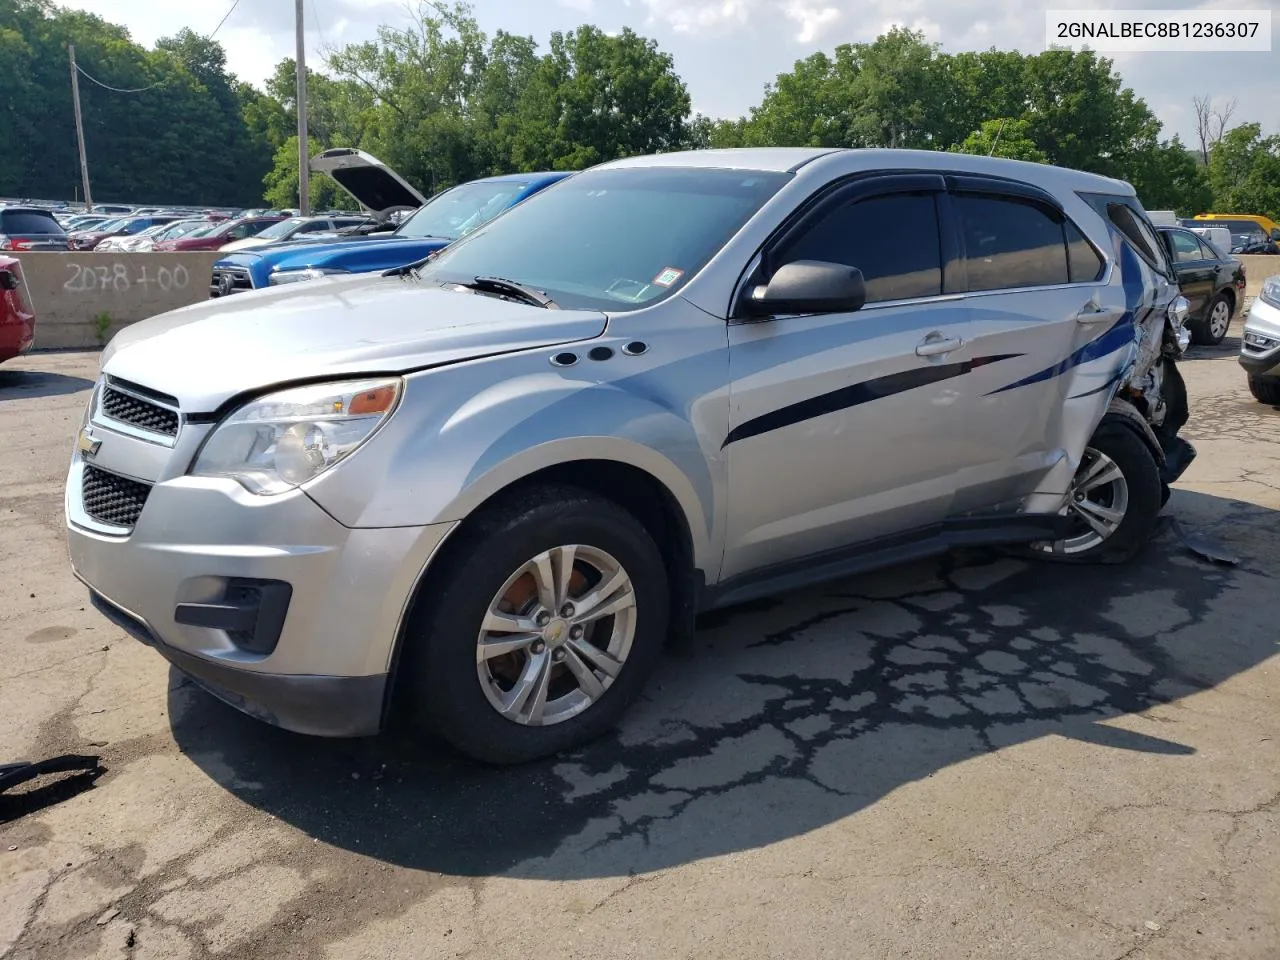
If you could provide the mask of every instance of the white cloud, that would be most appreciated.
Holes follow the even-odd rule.
[[[696,31],[712,31],[725,26],[743,26],[748,23],[748,11],[757,6],[757,0],[677,0],[643,0],[649,11],[649,23],[665,23],[678,33],[690,33]]]
[[[813,43],[841,18],[841,11],[835,7],[815,5],[807,0],[788,0],[782,7],[785,15],[799,24],[799,29],[795,36],[796,43]]]
[[[594,8],[594,0],[556,0],[560,5],[569,9],[582,13],[590,13]]]

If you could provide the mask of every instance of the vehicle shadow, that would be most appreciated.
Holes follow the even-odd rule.
[[[44,398],[68,395],[93,389],[93,381],[80,377],[43,371],[9,370],[0,367],[0,401],[9,399]]]
[[[1192,362],[1200,360],[1212,360],[1238,357],[1241,351],[1242,339],[1242,327],[1237,330],[1237,325],[1233,323],[1232,330],[1222,341],[1215,345],[1191,345],[1179,362]]]
[[[900,788],[967,759],[1050,734],[1141,753],[1187,756],[1196,752],[1184,744],[1101,724],[1220,684],[1277,654],[1280,557],[1273,542],[1277,511],[1178,490],[1169,507],[1184,530],[1212,534],[1243,559],[1237,567],[1199,561],[1167,527],[1139,561],[1119,567],[1057,566],[989,552],[970,553],[894,569],[703,619],[693,657],[668,657],[642,700],[615,734],[568,757],[511,769],[482,768],[405,734],[361,741],[325,741],[288,734],[248,719],[186,683],[171,692],[170,714],[176,743],[207,775],[243,800],[325,843],[389,863],[461,876],[505,875],[553,879],[630,875],[763,846],[840,821]]]

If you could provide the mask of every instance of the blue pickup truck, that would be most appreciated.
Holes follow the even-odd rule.
[[[402,266],[425,258],[529,196],[571,175],[564,172],[544,172],[499,176],[468,182],[441,192],[428,201],[396,173],[366,152],[345,148],[324,151],[312,161],[312,172],[328,174],[383,224],[395,213],[418,208],[393,230],[379,230],[351,236],[320,235],[227,254],[213,264],[209,296],[218,297],[286,283],[310,280],[329,274],[374,272]]]

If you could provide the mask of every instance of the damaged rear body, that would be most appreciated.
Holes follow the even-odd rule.
[[[1038,492],[1023,504],[1028,513],[1050,512],[1061,503],[1092,435],[1104,420],[1115,420],[1140,435],[1156,459],[1165,488],[1180,477],[1195,457],[1195,449],[1178,434],[1190,416],[1185,384],[1176,364],[1190,343],[1185,299],[1181,297],[1164,249],[1134,195],[1078,193],[1098,217],[1105,232],[1108,263],[1103,286],[1077,316],[1080,326],[1074,352],[1039,376],[1064,376],[1061,435],[1064,459],[1044,477]]]

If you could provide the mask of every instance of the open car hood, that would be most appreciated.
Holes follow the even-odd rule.
[[[372,155],[352,148],[333,148],[312,158],[310,166],[312,173],[326,173],[359,203],[381,218],[397,209],[416,209],[427,200],[412,186],[394,171]]]

